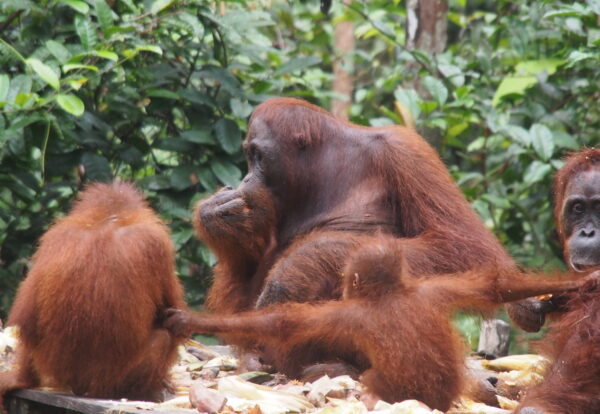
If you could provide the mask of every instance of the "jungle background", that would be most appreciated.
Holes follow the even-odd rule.
[[[195,203],[222,185],[236,186],[246,170],[240,146],[252,108],[270,96],[302,97],[358,124],[375,126],[396,123],[415,127],[437,149],[462,190],[486,224],[523,266],[545,269],[562,266],[552,218],[551,180],[567,152],[599,144],[600,132],[600,1],[382,0],[334,0],[326,14],[318,0],[293,1],[117,0],[3,0],[0,4],[0,319],[6,316],[17,287],[27,271],[37,240],[55,218],[65,214],[78,190],[89,181],[107,181],[117,177],[135,181],[170,227],[177,250],[178,272],[186,288],[190,305],[201,306],[215,257],[194,237],[190,213]],[[478,322],[468,317],[456,321],[471,340],[477,336]]]

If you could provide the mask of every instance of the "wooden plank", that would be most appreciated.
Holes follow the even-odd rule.
[[[143,402],[127,401],[119,401],[98,399],[79,397],[69,394],[64,394],[46,391],[27,389],[23,389],[12,392],[8,397],[9,414],[18,414],[46,412],[34,407],[41,406],[59,408],[53,412],[77,413],[82,414],[147,414],[151,413],[164,414],[188,414],[197,410],[183,409],[157,410],[153,409],[146,409],[136,408],[148,403]],[[29,403],[35,403],[32,407],[28,407]]]

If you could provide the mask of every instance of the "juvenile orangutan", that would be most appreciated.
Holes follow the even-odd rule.
[[[289,303],[271,306],[265,309],[231,315],[208,315],[170,309],[165,325],[177,335],[188,335],[193,332],[212,334],[232,334],[249,339],[267,348],[276,369],[296,379],[318,354],[325,361],[351,361],[362,374],[362,380],[374,398],[396,403],[405,399],[419,399],[433,408],[447,410],[465,385],[464,360],[465,346],[450,321],[451,314],[460,309],[483,311],[491,310],[500,304],[546,293],[559,293],[576,289],[588,280],[555,280],[517,273],[512,268],[502,269],[487,268],[458,275],[442,275],[427,279],[416,279],[407,272],[402,243],[392,238],[386,238],[356,250],[343,270],[343,300],[312,303]]]
[[[186,309],[182,289],[174,268],[174,249],[167,227],[148,206],[144,198],[130,183],[116,182],[112,184],[91,184],[80,194],[69,215],[58,220],[42,237],[33,259],[33,266],[19,289],[7,323],[19,327],[20,331],[16,366],[10,371],[0,373],[0,408],[2,396],[9,390],[42,385],[70,389],[76,394],[93,397],[155,400],[160,399],[169,368],[176,361],[178,344],[183,341],[161,327],[161,316],[166,308]]]

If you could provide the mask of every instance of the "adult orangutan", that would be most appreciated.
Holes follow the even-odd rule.
[[[452,180],[436,152],[412,130],[398,126],[374,128],[363,127],[340,121],[324,110],[301,100],[275,97],[258,106],[251,118],[248,133],[243,145],[250,171],[237,189],[225,188],[199,203],[194,214],[196,231],[214,252],[219,260],[205,306],[212,311],[230,313],[287,301],[300,302],[339,298],[341,294],[340,272],[351,250],[381,233],[396,237],[401,245],[411,272],[419,276],[458,272],[486,264],[512,265],[512,261],[494,237],[483,225]]]
[[[518,412],[522,414],[555,414],[564,413],[577,414],[600,413],[600,290],[594,284],[575,293],[560,295],[553,298],[554,309],[562,313],[546,338],[543,350],[554,362],[542,384],[527,391]],[[555,218],[565,261],[570,268],[583,274],[600,267],[600,149],[586,149],[569,157],[555,178]]]
[[[431,407],[446,411],[466,386],[464,355],[466,351],[463,341],[451,323],[451,313],[461,309],[488,311],[502,303],[545,293],[560,293],[578,288],[589,280],[556,280],[520,274],[512,269],[481,269],[460,274],[461,283],[457,283],[457,275],[439,275],[435,278],[417,279],[408,274],[403,261],[403,245],[402,240],[386,237],[359,248],[350,256],[343,271],[344,285],[343,300],[314,303],[288,303],[275,305],[259,310],[230,315],[205,315],[176,310],[168,311],[165,325],[177,335],[188,335],[194,332],[213,334],[234,334],[248,339],[268,348],[276,369],[292,377],[299,377],[307,364],[335,359],[355,363],[369,392],[368,401],[383,399],[391,403],[408,399],[419,399]]]
[[[96,397],[156,400],[164,387],[169,367],[177,357],[176,347],[183,341],[160,326],[160,318],[166,308],[186,308],[181,287],[174,268],[174,250],[167,227],[148,206],[142,195],[130,183],[118,182],[111,184],[91,184],[80,194],[69,215],[58,220],[43,236],[33,259],[33,266],[19,289],[7,323],[20,327],[16,366],[10,371],[0,373],[0,403],[5,392],[13,389],[40,385],[71,389],[75,394]]]
[[[513,266],[512,260],[494,237],[484,226],[453,181],[435,150],[413,130],[398,126],[373,128],[357,126],[337,119],[323,109],[297,99],[273,98],[258,106],[251,117],[248,133],[243,145],[249,171],[237,189],[225,188],[198,204],[194,214],[194,224],[199,237],[215,252],[218,262],[214,271],[214,281],[205,301],[206,309],[219,313],[232,313],[284,302],[304,302],[339,298],[341,294],[341,271],[350,253],[358,246],[368,245],[380,234],[394,236],[401,245],[409,271],[420,277],[459,272],[485,265]],[[519,324],[539,326],[541,317],[534,306],[520,306],[512,315]],[[243,348],[250,346],[228,334],[224,339]]]

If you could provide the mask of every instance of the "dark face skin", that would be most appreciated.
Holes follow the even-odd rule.
[[[248,165],[248,173],[244,178],[241,185],[238,189],[243,192],[252,192],[258,186],[266,187],[275,198],[276,205],[281,201],[281,196],[289,191],[290,184],[288,178],[290,168],[286,168],[288,161],[288,153],[293,149],[287,148],[281,142],[273,138],[272,133],[267,125],[261,119],[256,119],[251,124],[249,133],[243,144],[243,148]]]
[[[586,271],[593,267],[600,266],[600,170],[595,169],[581,172],[571,179],[566,190],[566,194],[563,205],[563,216],[565,229],[565,234],[567,238],[566,249],[570,267],[579,272]]]

